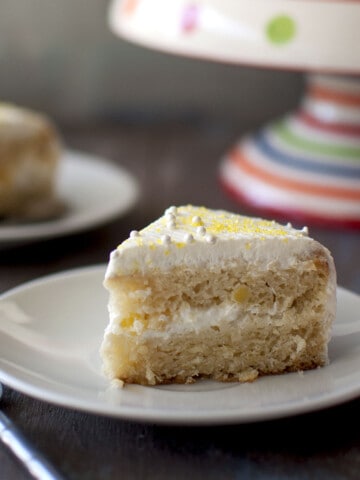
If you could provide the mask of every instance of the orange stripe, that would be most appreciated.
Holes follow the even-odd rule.
[[[330,89],[322,86],[312,85],[309,89],[308,95],[316,99],[328,101],[347,106],[354,107],[354,106],[359,107],[360,105],[360,95],[353,94]]]
[[[133,14],[139,2],[138,0],[126,0],[122,5],[123,13],[129,16]]]
[[[360,187],[358,190],[354,190],[346,188],[338,188],[315,184],[306,183],[275,175],[261,169],[248,161],[243,152],[234,149],[230,154],[231,161],[240,166],[243,171],[269,184],[285,189],[313,195],[339,198],[349,200],[360,200]]]

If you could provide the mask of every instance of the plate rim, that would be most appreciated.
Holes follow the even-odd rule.
[[[65,408],[102,416],[110,418],[166,425],[201,426],[240,424],[273,420],[313,412],[335,406],[356,399],[360,394],[360,385],[347,385],[339,391],[336,390],[325,396],[321,396],[301,405],[299,400],[289,403],[287,407],[274,405],[263,410],[258,407],[251,408],[247,407],[244,411],[232,409],[228,411],[224,410],[211,414],[208,410],[203,411],[195,410],[167,410],[163,412],[153,407],[144,409],[140,406],[124,406],[108,403],[101,404],[92,400],[84,402],[82,397],[71,395],[71,393],[61,392],[61,384],[58,392],[56,388],[48,388],[40,383],[24,379],[16,372],[12,374],[5,370],[0,362],[0,382],[15,390],[32,398]],[[0,294],[0,302],[12,296],[32,288],[60,280],[81,275],[103,275],[107,266],[104,262],[85,266],[68,269],[39,277],[14,287]],[[357,293],[337,285],[337,293],[353,296],[358,301],[360,297]],[[134,386],[141,389],[154,388],[159,389],[159,386],[152,387],[144,386]],[[308,371],[303,373],[310,376],[313,371]],[[298,375],[297,371],[286,375]]]

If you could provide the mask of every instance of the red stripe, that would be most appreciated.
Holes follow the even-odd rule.
[[[297,116],[302,122],[308,125],[313,128],[324,131],[335,133],[343,134],[355,137],[360,137],[360,126],[356,125],[343,124],[341,123],[325,122],[318,119],[307,112],[303,111],[300,111]]]
[[[353,107],[360,107],[360,94],[352,93],[340,90],[341,89],[334,89],[329,87],[313,84],[309,86],[307,94],[309,96],[319,100],[327,101],[344,106]]]

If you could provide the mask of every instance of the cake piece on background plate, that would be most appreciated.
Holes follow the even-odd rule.
[[[7,219],[28,220],[42,220],[56,215],[62,211],[64,207],[61,201],[57,197],[55,186],[58,167],[62,150],[60,137],[52,121],[44,114],[14,105],[0,102],[0,217]]]

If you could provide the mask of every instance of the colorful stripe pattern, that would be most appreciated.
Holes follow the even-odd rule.
[[[266,127],[256,135],[242,139],[226,156],[221,164],[220,173],[222,184],[241,201],[259,209],[272,212],[289,219],[301,219],[310,223],[347,226],[360,228],[360,80],[315,75],[309,77],[309,86],[299,111]]]

